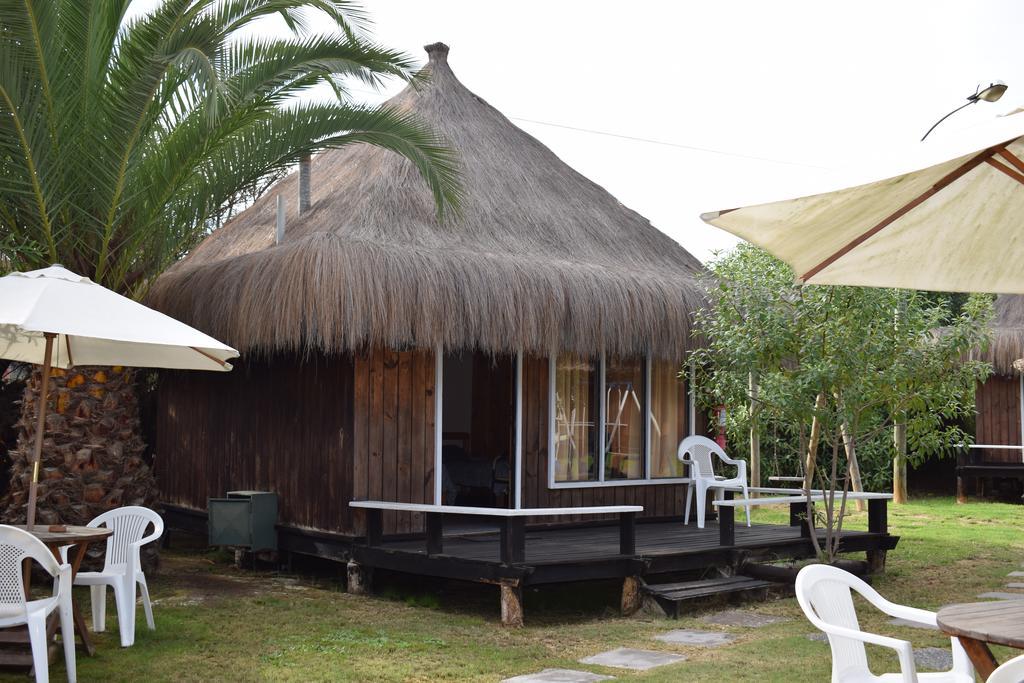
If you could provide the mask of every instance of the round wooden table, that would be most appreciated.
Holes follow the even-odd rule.
[[[1024,649],[1024,599],[1016,599],[951,605],[941,609],[937,614],[938,627],[945,633],[958,638],[966,651],[979,675],[986,681],[998,664],[989,647],[989,643]]]
[[[75,546],[69,554],[69,561],[73,581],[84,558],[89,545],[107,538],[113,533],[111,529],[104,527],[66,526],[64,531],[50,531],[50,526],[37,524],[30,529],[25,525],[13,525],[26,531],[42,541],[51,551],[56,559],[61,563],[60,548],[64,546]],[[72,604],[75,629],[88,655],[93,656],[95,649],[76,601],[72,598]],[[26,572],[26,584],[29,578]]]

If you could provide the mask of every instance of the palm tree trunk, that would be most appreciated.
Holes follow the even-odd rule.
[[[82,525],[109,509],[127,505],[154,507],[157,498],[153,472],[144,460],[134,370],[120,367],[80,367],[66,371],[55,368],[51,375],[38,487],[37,524]],[[41,384],[40,372],[37,368],[26,384],[18,425],[17,447],[11,451],[11,477],[9,490],[2,503],[5,521],[22,524],[26,517],[39,391]]]

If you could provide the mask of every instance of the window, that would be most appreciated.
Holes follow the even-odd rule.
[[[605,480],[618,479],[639,479],[644,476],[645,416],[645,359],[628,359],[610,358],[606,360],[605,377],[605,389],[604,452]]]
[[[679,377],[681,363],[641,358],[622,358],[618,357],[582,358],[566,353],[550,359],[550,439],[549,486],[590,486],[656,483],[685,477],[686,473],[676,454],[679,442],[689,433],[689,400],[686,383]]]
[[[598,477],[598,463],[599,443],[596,419],[599,415],[600,361],[565,355],[558,357],[554,369],[554,394],[552,402],[554,413],[554,436],[553,440],[554,466],[554,480],[558,482],[577,482],[596,481]]]
[[[658,360],[651,363],[650,418],[650,478],[682,477],[687,476],[683,465],[677,458],[678,445],[689,433],[687,387],[679,375],[681,364]]]

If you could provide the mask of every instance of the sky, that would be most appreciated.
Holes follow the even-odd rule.
[[[737,239],[700,221],[701,212],[802,195],[843,185],[844,178],[863,178],[864,170],[911,149],[934,121],[960,104],[980,86],[999,79],[1010,86],[1002,101],[973,105],[942,124],[924,145],[941,145],[958,132],[1024,105],[1024,56],[1018,47],[1024,30],[1024,3],[1011,0],[772,1],[718,0],[701,2],[570,0],[370,0],[362,3],[373,21],[373,38],[425,61],[422,46],[439,40],[450,45],[449,63],[462,82],[573,166],[705,261]],[[402,87],[396,82],[383,95],[357,90],[353,97],[375,104]]]

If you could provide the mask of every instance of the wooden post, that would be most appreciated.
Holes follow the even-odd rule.
[[[806,500],[800,500],[802,501],[790,503],[790,526],[796,526],[800,527],[800,534],[802,538],[810,538],[810,526],[806,518],[807,514],[807,505]]]
[[[868,524],[870,533],[883,534],[888,534],[887,513],[887,499],[873,499],[868,501]],[[867,550],[867,559],[870,573],[879,573],[884,571],[886,562],[887,551],[883,549]]]
[[[440,554],[443,552],[443,515],[440,513],[429,512],[424,515],[426,538],[426,552],[428,556]]]
[[[887,515],[887,505],[888,501],[883,498],[868,500],[869,532],[880,534],[888,534]]]
[[[503,626],[516,627],[522,627],[524,623],[524,619],[522,599],[522,588],[519,580],[503,580],[499,583],[500,589],[501,611],[501,622]]]
[[[525,517],[505,517],[501,526],[500,543],[500,558],[502,563],[509,564],[523,562],[525,558]]]
[[[347,565],[347,592],[356,595],[367,595],[371,593],[372,589],[372,581],[373,571],[372,567],[365,567],[354,561],[349,561]]]
[[[642,602],[640,588],[640,579],[636,576],[628,576],[624,578],[620,606],[621,612],[623,616],[630,616],[636,613],[640,609]]]
[[[368,546],[378,546],[382,543],[383,529],[383,511],[378,508],[366,508],[366,541]]]
[[[636,552],[636,512],[625,512],[620,514],[620,555],[634,556]]]
[[[733,506],[718,506],[718,520],[720,535],[720,546],[731,546],[735,545],[735,510]],[[730,489],[723,491],[723,498],[728,501],[733,500],[733,493]]]
[[[758,399],[759,393],[758,374],[752,371],[749,375],[750,415],[750,447],[751,487],[761,487],[761,461],[759,412],[760,412]],[[753,492],[750,497],[757,497],[759,493]]]
[[[55,333],[44,333],[45,341],[45,355],[42,370],[37,409],[37,420],[32,465],[32,469],[27,507],[27,526],[30,531],[35,524],[38,482],[42,448],[45,429],[45,419],[47,408],[47,398],[52,359],[52,352]]]

